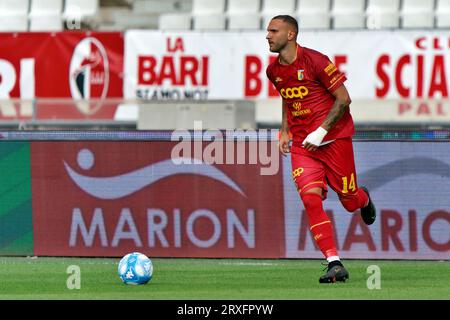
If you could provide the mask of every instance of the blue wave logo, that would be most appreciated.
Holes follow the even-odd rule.
[[[101,199],[113,200],[128,196],[163,179],[176,175],[183,174],[201,175],[221,182],[245,197],[247,197],[242,190],[234,181],[221,171],[215,167],[200,161],[188,158],[177,158],[177,163],[195,163],[191,165],[187,164],[182,165],[174,163],[173,159],[164,160],[124,174],[108,177],[94,177],[81,174],[77,172],[69,165],[64,161],[65,168],[69,176],[80,189],[92,196]],[[85,170],[91,169],[95,161],[95,157],[91,150],[83,149],[78,152],[77,162],[80,167]]]

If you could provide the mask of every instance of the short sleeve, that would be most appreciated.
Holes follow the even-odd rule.
[[[338,88],[347,80],[345,75],[339,71],[335,65],[330,61],[328,57],[324,55],[320,55],[316,61],[316,68],[317,76],[320,82],[332,93]]]
[[[274,84],[274,82],[272,76],[272,69],[271,65],[269,65],[266,70],[266,74],[268,79]]]

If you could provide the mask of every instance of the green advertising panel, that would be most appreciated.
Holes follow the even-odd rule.
[[[30,146],[28,142],[19,142],[1,141],[0,144],[0,255],[33,255],[32,203],[31,192],[30,159]]]

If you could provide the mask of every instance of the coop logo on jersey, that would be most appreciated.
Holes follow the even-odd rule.
[[[107,177],[95,177],[81,174],[77,172],[64,161],[66,171],[74,183],[82,190],[95,198],[111,200],[121,198],[132,194],[158,181],[174,175],[183,174],[193,174],[205,176],[221,182],[245,197],[246,196],[239,186],[230,178],[220,170],[213,166],[199,161],[192,165],[179,166],[174,163],[172,159],[167,159],[132,171],[115,176]],[[94,153],[88,149],[83,149],[78,152],[77,158],[78,166],[84,170],[88,170],[93,167],[95,160]],[[192,159],[181,159],[181,161],[189,161]]]
[[[286,99],[298,98],[302,99],[303,98],[307,95],[309,91],[308,90],[305,86],[300,86],[298,87],[293,87],[285,89],[286,88],[281,89],[280,92],[281,96]]]
[[[88,101],[91,99],[100,100],[106,97],[108,92],[110,76],[109,71],[109,63],[106,51],[102,43],[97,39],[92,37],[88,37],[79,42],[75,48],[70,62],[69,79],[70,90],[72,98],[77,100],[77,108],[82,112],[86,114],[91,114],[97,111],[102,106],[100,101],[94,103]]]

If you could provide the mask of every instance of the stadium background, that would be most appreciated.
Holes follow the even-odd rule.
[[[265,41],[267,18],[282,13],[292,14],[300,20],[299,43],[326,53],[348,77],[346,84],[353,100],[351,110],[356,124],[355,149],[359,183],[368,186],[379,210],[379,216],[374,226],[367,228],[357,216],[345,213],[333,194],[324,204],[334,221],[339,249],[346,258],[365,259],[416,259],[449,260],[450,246],[450,155],[448,150],[450,107],[448,98],[450,63],[450,1],[303,0],[151,1],[0,0],[0,138],[0,254],[23,256],[120,256],[135,249],[153,257],[322,258],[309,233],[303,209],[290,177],[290,160],[277,156],[280,168],[275,175],[260,175],[267,163],[250,163],[250,143],[259,139],[268,149],[276,143],[276,132],[263,130],[278,128],[281,117],[280,99],[265,77],[265,68],[273,58]],[[199,165],[193,174],[190,164],[175,169],[169,160],[176,141],[171,141],[171,129],[190,129],[194,139],[200,140],[203,132],[194,130],[194,120],[202,120],[202,129],[240,129],[226,141],[245,146],[246,164]]]

